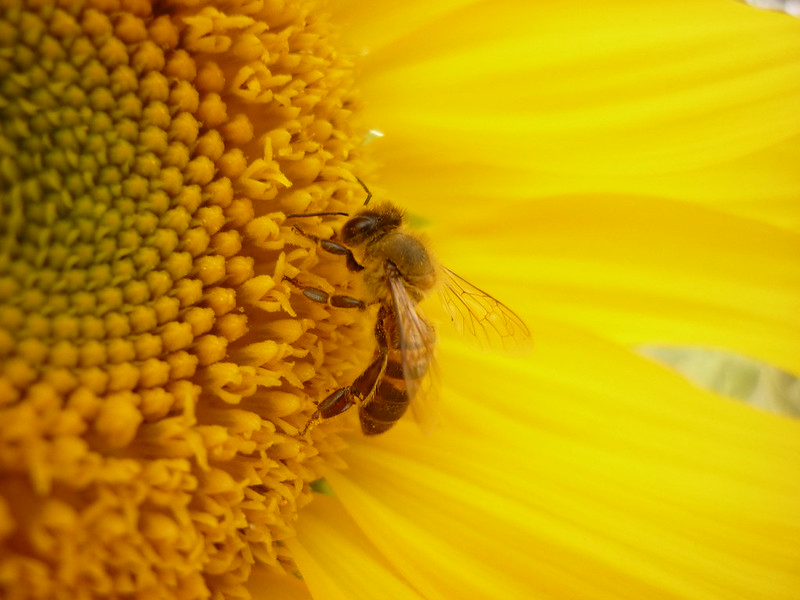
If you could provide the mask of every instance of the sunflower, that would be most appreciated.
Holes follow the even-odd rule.
[[[635,352],[642,343],[725,348],[800,375],[800,210],[800,176],[800,21],[723,0],[589,3],[459,2],[302,2],[90,0],[2,1],[0,27],[0,596],[6,598],[741,598],[770,600],[800,598],[800,426],[796,423],[701,389]],[[356,174],[380,197],[392,197],[424,225],[440,260],[511,306],[526,320],[535,338],[532,353],[516,356],[482,353],[440,326],[443,423],[429,438],[406,418],[383,436],[363,438],[349,413],[303,431],[321,397],[353,381],[373,352],[371,313],[312,302],[292,282],[357,297],[360,284],[341,261],[295,230],[290,214],[327,211],[352,213],[365,201]],[[303,231],[321,239],[333,236],[338,220],[303,219]]]

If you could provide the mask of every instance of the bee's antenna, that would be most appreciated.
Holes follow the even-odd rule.
[[[302,213],[288,214],[285,218],[309,217],[330,216],[351,216],[346,212],[316,212],[312,213]]]
[[[329,212],[299,213],[297,213],[286,215],[286,218],[308,217],[325,216],[350,216],[350,214],[346,212],[335,212],[331,211]],[[366,206],[372,198],[373,194],[362,180],[358,177],[354,175],[354,177],[367,194],[366,198],[363,205]]]
[[[361,179],[354,175],[355,178],[367,194],[367,197],[363,205],[366,206],[369,202],[372,197],[372,193],[371,192],[366,185]]]

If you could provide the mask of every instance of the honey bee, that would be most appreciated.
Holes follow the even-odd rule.
[[[318,244],[324,251],[345,257],[347,268],[362,277],[367,298],[360,299],[338,294],[331,295],[317,288],[304,285],[295,278],[284,278],[301,290],[307,299],[334,307],[364,309],[370,305],[379,304],[374,333],[377,345],[371,363],[350,385],[337,389],[321,401],[300,434],[304,435],[315,423],[342,414],[357,404],[362,432],[366,435],[377,435],[390,429],[405,413],[409,406],[424,432],[430,433],[435,421],[435,414],[430,405],[435,391],[432,380],[436,334],[433,327],[420,311],[419,302],[436,287],[440,288],[445,309],[458,328],[486,341],[527,340],[530,335],[525,323],[507,306],[434,261],[424,242],[416,235],[406,229],[402,210],[388,202],[368,207],[372,194],[359,178],[367,196],[364,206],[355,216],[341,212],[326,212],[291,214],[286,217],[348,216],[336,239],[324,239],[307,233],[297,225],[295,231]]]

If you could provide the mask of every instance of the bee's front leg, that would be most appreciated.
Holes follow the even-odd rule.
[[[365,268],[357,262],[351,250],[346,246],[333,240],[325,239],[308,233],[296,225],[291,227],[299,234],[317,243],[321,248],[329,253],[346,257],[346,264],[349,271],[356,272],[362,271]]]

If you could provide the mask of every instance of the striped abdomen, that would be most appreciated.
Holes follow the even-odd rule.
[[[377,383],[373,397],[360,405],[359,413],[362,430],[365,435],[375,435],[387,431],[403,416],[429,367],[428,354],[425,349],[407,345],[405,349],[401,348],[396,316],[392,310],[384,306],[379,313],[376,333],[380,331],[378,338],[378,355],[385,355],[385,368]],[[404,363],[406,367],[404,376]]]

